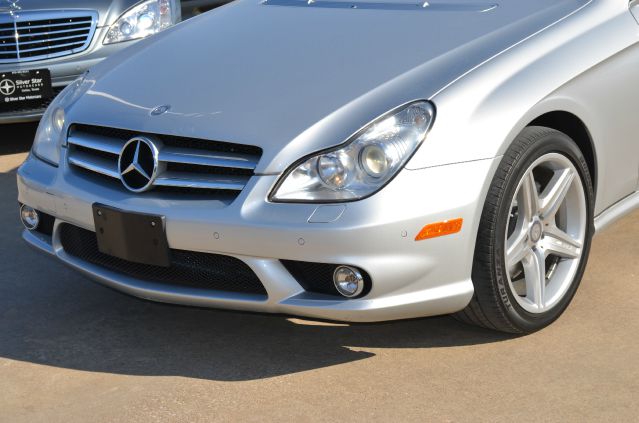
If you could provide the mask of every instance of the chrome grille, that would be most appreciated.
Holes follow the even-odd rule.
[[[159,172],[152,186],[157,189],[175,188],[182,192],[186,190],[193,192],[212,191],[239,194],[253,174],[262,153],[259,147],[182,137],[143,133],[119,129],[82,125],[72,125],[67,138],[68,150],[68,162],[72,168],[93,173],[119,182],[118,158],[125,144],[132,138],[142,136],[152,139],[158,148]]]
[[[80,52],[87,49],[93,37],[97,23],[98,13],[91,11],[35,11],[31,12],[20,12],[12,14],[0,13],[0,63],[11,63],[33,61],[59,57]]]

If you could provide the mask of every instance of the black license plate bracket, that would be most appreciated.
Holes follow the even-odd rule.
[[[170,251],[165,231],[165,216],[129,212],[96,203],[92,206],[99,252],[132,262],[165,267],[170,266]]]

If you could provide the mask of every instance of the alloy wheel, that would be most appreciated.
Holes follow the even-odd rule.
[[[532,314],[544,313],[557,305],[568,291],[576,276],[582,256],[587,232],[587,207],[583,184],[576,168],[570,159],[559,153],[548,153],[536,160],[525,172],[519,183],[511,205],[507,225],[504,250],[506,271],[510,288],[514,298],[523,309]]]

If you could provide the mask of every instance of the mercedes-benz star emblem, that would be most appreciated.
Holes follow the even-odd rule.
[[[10,96],[11,95],[15,92],[16,86],[14,82],[8,79],[3,79],[5,80],[0,81],[0,94],[2,94],[6,96]]]
[[[150,114],[153,116],[158,116],[163,114],[167,112],[171,109],[171,106],[167,104],[168,105],[164,105],[158,106],[151,110]]]
[[[131,139],[125,144],[121,151],[118,162],[118,167],[120,179],[125,187],[131,191],[136,192],[144,192],[151,188],[157,175],[158,167],[158,147],[148,138],[139,136]]]

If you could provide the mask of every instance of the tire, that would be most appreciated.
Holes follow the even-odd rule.
[[[573,298],[585,271],[594,230],[593,219],[594,190],[586,161],[575,142],[565,134],[545,127],[527,127],[515,140],[504,155],[492,181],[481,216],[474,256],[472,275],[475,292],[470,304],[455,316],[461,321],[491,329],[516,334],[530,333],[546,327],[560,316]]]

